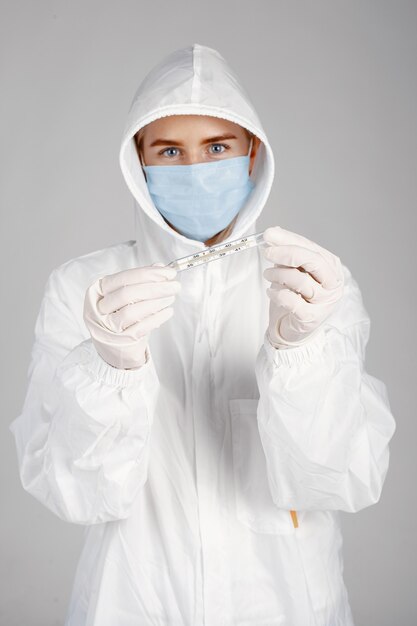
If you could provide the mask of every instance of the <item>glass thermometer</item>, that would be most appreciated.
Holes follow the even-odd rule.
[[[243,238],[213,246],[199,252],[173,261],[166,266],[175,268],[178,271],[186,270],[211,261],[220,259],[232,254],[260,245],[267,245],[263,238],[263,233],[256,233]]]

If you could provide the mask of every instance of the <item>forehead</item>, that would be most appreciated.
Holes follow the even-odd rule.
[[[184,134],[194,133],[203,135],[210,134],[218,134],[226,132],[234,133],[238,137],[247,134],[247,130],[237,124],[226,119],[212,116],[200,115],[187,115],[171,115],[160,118],[150,123],[143,128],[143,136],[150,140],[157,138],[159,136],[165,136],[169,133]]]

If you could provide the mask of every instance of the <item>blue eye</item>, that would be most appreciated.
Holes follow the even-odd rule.
[[[224,150],[214,150],[215,155],[216,154],[220,154],[226,150],[229,147],[224,144],[211,144],[210,148],[211,147],[216,148],[224,148]]]
[[[167,148],[160,153],[160,154],[164,154],[168,151],[177,150],[179,149],[175,147],[170,147],[168,148]],[[169,155],[167,156],[177,156],[176,154],[172,155],[173,154]]]

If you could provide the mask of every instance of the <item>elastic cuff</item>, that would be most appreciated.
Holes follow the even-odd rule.
[[[271,343],[268,337],[268,329],[265,333],[264,338],[264,347],[269,358],[277,365],[281,364],[290,365],[306,362],[319,360],[324,346],[326,342],[326,334],[323,326],[310,339],[310,340],[298,346],[281,349],[275,348]]]
[[[137,386],[143,379],[151,366],[152,358],[148,346],[146,348],[146,362],[136,370],[130,370],[120,369],[112,366],[103,359],[98,353],[91,339],[91,338],[83,342],[88,357],[81,363],[81,367],[93,375],[96,379],[101,381],[110,386],[122,387]]]

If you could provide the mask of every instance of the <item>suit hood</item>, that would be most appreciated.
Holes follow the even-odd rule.
[[[236,76],[219,52],[212,48],[197,43],[172,52],[151,69],[139,86],[133,98],[127,117],[119,154],[120,167],[126,183],[134,198],[135,224],[135,235],[139,258],[142,263],[161,262],[168,263],[172,260],[206,248],[204,242],[189,238],[173,230],[165,221],[157,209],[149,193],[137,152],[134,137],[138,130],[153,121],[164,116],[183,114],[197,114],[221,117],[246,128],[261,140],[251,174],[251,178],[255,186],[247,201],[238,214],[233,230],[225,241],[236,239],[256,231],[256,220],[261,213],[269,196],[274,176],[274,160],[271,147],[255,110],[245,90],[240,84]]]

